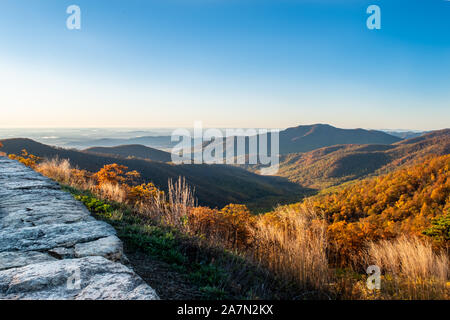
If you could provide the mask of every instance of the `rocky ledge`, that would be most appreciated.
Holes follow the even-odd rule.
[[[0,156],[0,299],[158,299],[157,293],[127,266],[127,260],[123,253],[122,243],[117,237],[114,229],[107,223],[95,220],[86,208],[69,194],[61,190],[58,184],[15,161]]]

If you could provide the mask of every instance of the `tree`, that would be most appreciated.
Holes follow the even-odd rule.
[[[109,184],[116,185],[123,184],[129,182],[133,182],[141,176],[137,171],[127,171],[129,168],[123,165],[114,164],[106,165],[96,173],[93,176],[97,181],[100,186],[104,184]]]

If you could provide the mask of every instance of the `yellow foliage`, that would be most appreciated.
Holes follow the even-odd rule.
[[[137,171],[132,171],[128,172],[128,167],[121,165],[115,164],[106,165],[96,173],[93,176],[94,179],[96,179],[99,185],[106,184],[114,184],[112,185],[123,184],[129,182],[135,182],[133,181],[141,176]]]
[[[147,202],[151,202],[164,196],[164,192],[160,190],[152,183],[146,183],[148,184],[143,184],[136,186],[132,186],[128,188],[128,192],[127,197],[128,202],[134,205],[141,204]]]
[[[8,157],[13,160],[16,160],[29,167],[34,168],[36,167],[37,163],[37,162],[41,160],[42,159],[32,154],[29,154],[24,148],[22,151],[22,155],[20,156],[18,156],[14,154],[9,154]]]

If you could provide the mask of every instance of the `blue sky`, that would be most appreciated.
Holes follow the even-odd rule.
[[[301,124],[326,123],[341,127],[432,129],[450,127],[450,2],[442,0],[404,1],[308,0],[147,0],[70,0],[2,0],[0,4],[0,127],[191,127],[195,120],[202,120],[205,127],[287,127]],[[66,8],[73,3],[81,7],[81,31],[66,29]],[[371,3],[381,7],[381,30],[366,29],[367,8]]]

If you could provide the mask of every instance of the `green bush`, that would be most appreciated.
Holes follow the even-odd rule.
[[[443,244],[447,244],[450,239],[450,214],[447,213],[447,214],[437,218],[434,218],[431,223],[431,227],[426,230],[422,233],[432,238],[434,242],[443,245]]]

